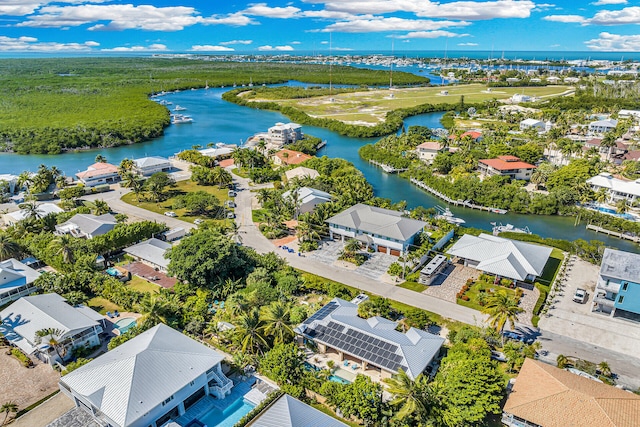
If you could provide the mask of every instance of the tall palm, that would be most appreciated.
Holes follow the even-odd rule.
[[[118,173],[122,178],[124,174],[131,173],[132,173],[134,169],[135,165],[134,161],[130,159],[126,158],[120,162],[120,164],[118,169]]]
[[[95,158],[95,162],[98,163],[106,163],[107,161],[106,157],[104,155],[98,154]]]
[[[1,412],[5,413],[5,417],[1,425],[5,425],[6,422],[10,413],[17,413],[19,408],[18,409],[18,405],[14,402],[12,401],[8,401],[1,405],[0,407],[0,412]]]
[[[69,235],[65,234],[60,236],[56,236],[50,243],[50,247],[51,245],[56,250],[56,254],[62,255],[62,259],[65,264],[72,264],[74,261],[74,238]]]
[[[396,414],[395,417],[401,420],[409,416],[413,416],[420,420],[425,420],[429,417],[431,403],[430,400],[430,390],[427,377],[421,374],[413,381],[402,368],[395,377],[382,380],[387,386],[387,391],[394,396],[390,403],[392,406],[400,408]]]
[[[102,215],[110,212],[110,208],[107,202],[99,199],[94,201],[84,201],[84,205],[89,208],[92,214],[97,215]]]
[[[12,258],[18,255],[21,251],[20,246],[16,241],[11,238],[8,234],[2,233],[0,236],[0,261],[3,261],[7,259]]]
[[[34,341],[37,346],[44,342],[54,349],[59,358],[63,359],[67,352],[67,350],[62,339],[65,333],[63,330],[55,328],[45,328],[35,332],[35,339]]]
[[[525,311],[518,306],[518,301],[507,293],[505,290],[499,290],[491,294],[486,300],[486,304],[482,312],[489,315],[489,321],[491,326],[501,334],[507,321],[512,329],[514,328],[518,313]]]
[[[26,219],[38,219],[42,217],[42,211],[39,210],[39,205],[34,201],[30,201],[28,202],[19,204],[19,208],[24,211],[24,215]]]
[[[219,188],[221,188],[231,183],[232,181],[232,175],[226,170],[218,166],[213,168],[211,172],[214,180],[218,184]]]
[[[359,241],[353,238],[348,240],[345,244],[344,248],[345,252],[352,254],[356,253],[357,252],[361,249],[361,245]]]
[[[276,301],[268,306],[264,307],[264,311],[262,317],[264,324],[262,328],[264,335],[273,337],[274,344],[278,344],[287,342],[295,335],[290,320],[290,308],[287,304],[280,301]]]
[[[144,181],[131,172],[127,172],[122,175],[122,179],[121,183],[122,187],[131,189],[136,197],[136,201],[139,202],[140,200],[140,195],[144,190]]]
[[[19,188],[25,188],[28,194],[30,191],[30,189],[33,184],[33,178],[31,173],[27,171],[20,173],[17,180],[17,184]]]
[[[606,377],[610,377],[612,373],[610,366],[606,361],[602,361],[597,365],[597,369],[601,372],[602,375]]]
[[[159,323],[166,323],[166,311],[167,303],[161,296],[148,294],[142,299],[138,305],[138,309],[144,314],[141,319],[141,323],[147,323],[151,325],[155,325]]]
[[[39,221],[42,228],[45,231],[53,232],[58,222],[57,219],[57,214],[53,213],[49,213],[40,219]]]
[[[263,324],[257,308],[254,308],[249,312],[241,316],[238,320],[235,331],[236,338],[240,345],[242,352],[246,353],[248,352],[254,354],[259,353],[263,353],[264,349],[268,347],[267,341],[262,333],[262,328]]]

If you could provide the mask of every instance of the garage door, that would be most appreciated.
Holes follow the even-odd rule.
[[[387,248],[383,246],[378,245],[380,246],[377,247],[377,251],[380,252],[386,253],[387,252]]]
[[[398,250],[391,249],[390,254],[394,256],[400,256],[400,251]]]

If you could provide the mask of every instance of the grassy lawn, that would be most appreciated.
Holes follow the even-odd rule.
[[[254,223],[258,223],[265,222],[265,215],[269,212],[265,209],[255,209],[253,210],[252,211],[252,220]]]
[[[484,308],[478,303],[478,297],[481,292],[489,289],[493,289],[494,291],[503,290],[507,292],[510,297],[515,297],[515,291],[512,289],[497,285],[492,284],[482,281],[476,281],[465,294],[470,298],[468,302],[461,299],[457,299],[457,304],[465,306],[476,310],[480,311]]]
[[[88,306],[93,309],[97,311],[101,314],[105,315],[107,311],[114,312],[115,310],[122,311],[124,310],[121,307],[106,299],[101,297],[94,297],[88,301]]]
[[[541,276],[537,281],[545,286],[549,286],[555,278],[561,264],[564,259],[564,255],[562,251],[557,248],[553,248],[550,257],[545,266],[543,272]]]
[[[131,193],[125,194],[121,199],[129,204],[160,214],[163,214],[168,211],[174,211],[181,220],[189,222],[194,222],[197,218],[208,219],[208,218],[197,216],[188,216],[186,209],[176,209],[172,207],[176,197],[190,192],[203,191],[216,196],[222,205],[228,198],[228,190],[225,188],[221,189],[216,186],[206,186],[200,185],[190,180],[186,180],[177,182],[176,187],[171,190],[171,197],[161,202],[146,201],[143,194],[140,196],[142,200],[138,201],[135,194]],[[214,220],[221,222],[226,220]]]
[[[160,290],[160,286],[154,283],[152,283],[137,276],[133,275],[131,280],[127,282],[127,286],[135,290],[140,292],[151,293],[156,293]]]
[[[428,286],[423,285],[419,283],[410,281],[407,281],[397,285],[399,287],[411,290],[417,292],[422,292],[428,288]]]
[[[236,168],[231,169],[231,173],[237,176],[244,178],[249,178],[249,172],[248,170],[244,168],[240,168],[236,167]]]

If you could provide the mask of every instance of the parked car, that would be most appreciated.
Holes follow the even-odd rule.
[[[233,212],[228,212],[226,215],[227,218],[230,219],[234,219],[235,217],[235,213]]]
[[[164,212],[164,215],[170,217],[177,217],[177,214],[175,212],[171,211],[168,211]]]
[[[236,192],[233,190],[229,190],[228,193],[228,197],[234,197],[236,196]]]
[[[225,207],[230,208],[235,208],[236,206],[236,205],[233,200],[229,200],[225,201]]]
[[[194,222],[195,225],[199,225],[203,223],[204,221],[203,219],[199,218],[197,219],[195,219]]]
[[[587,298],[587,293],[585,289],[581,288],[577,288],[575,293],[573,297],[573,301],[581,304],[586,302]]]

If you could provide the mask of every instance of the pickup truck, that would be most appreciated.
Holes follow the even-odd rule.
[[[577,289],[573,297],[573,301],[581,304],[586,302],[587,298],[587,293],[585,289],[581,288],[577,288]]]

